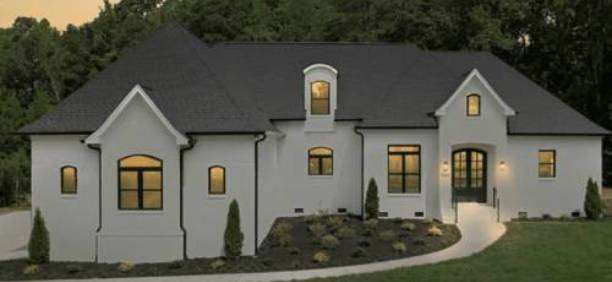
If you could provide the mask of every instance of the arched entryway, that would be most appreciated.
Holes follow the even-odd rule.
[[[487,153],[483,150],[471,148],[464,148],[453,152],[452,163],[452,184],[454,196],[458,202],[486,202],[487,184]]]

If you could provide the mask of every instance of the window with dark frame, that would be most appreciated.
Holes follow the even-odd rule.
[[[142,155],[134,155],[119,160],[119,196],[118,205],[120,210],[163,210],[163,186],[162,161],[153,157]]]
[[[76,194],[77,192],[77,168],[73,166],[65,166],[60,169],[61,181],[61,194]]]
[[[480,95],[476,94],[471,94],[466,97],[466,110],[467,116],[480,116],[481,112],[481,106]]]
[[[224,195],[226,192],[226,187],[225,168],[221,166],[213,166],[209,168],[209,184],[208,191],[209,195]]]
[[[388,148],[388,193],[395,194],[417,194],[421,192],[421,182],[420,145],[390,145]]]
[[[538,154],[538,176],[541,178],[552,178],[556,177],[556,150],[540,150]]]
[[[325,81],[316,81],[311,84],[311,115],[328,115],[330,112],[330,83]]]
[[[308,152],[308,171],[309,175],[333,175],[333,150],[329,148],[325,147],[317,147],[311,148]]]

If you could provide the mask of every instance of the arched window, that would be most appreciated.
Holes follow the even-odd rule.
[[[73,166],[64,166],[60,169],[61,179],[61,193],[64,194],[76,194],[77,192],[77,168]]]
[[[162,161],[153,157],[142,155],[134,155],[119,160],[119,194],[118,205],[120,210],[159,210],[163,209],[163,196]]]
[[[309,175],[333,175],[333,153],[332,149],[325,147],[317,147],[311,148],[308,152],[308,171]]]
[[[209,195],[224,195],[226,192],[226,187],[225,168],[221,166],[213,166],[209,168],[209,184],[208,191]]]
[[[326,81],[316,81],[311,83],[311,115],[328,115],[330,112],[330,83]]]
[[[467,116],[480,116],[481,112],[481,106],[480,95],[476,94],[471,94],[466,97],[466,112]]]

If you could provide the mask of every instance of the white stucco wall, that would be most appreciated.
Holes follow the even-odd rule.
[[[253,255],[255,250],[254,233],[254,172],[254,153],[255,135],[225,135],[209,136],[203,135],[193,137],[195,143],[193,148],[185,152],[183,157],[184,165],[184,220],[187,233],[187,254],[188,258],[223,256],[223,237],[229,205],[233,199],[237,200],[240,209],[241,221],[241,229],[244,235],[243,255]],[[208,168],[215,165],[225,166],[226,180],[226,195],[208,195]]]
[[[63,136],[40,135],[31,137],[32,159],[32,207],[41,209],[49,231],[50,241],[50,259],[56,261],[95,261],[95,245],[94,236],[98,221],[98,153],[80,142],[86,136],[68,135]],[[66,165],[77,167],[77,195],[61,195],[60,168]]]
[[[379,211],[388,213],[388,217],[416,218],[415,212],[423,212],[425,217],[436,217],[438,205],[434,200],[437,196],[437,134],[436,130],[392,130],[370,129],[368,130],[361,130],[365,135],[364,152],[365,161],[364,166],[364,200],[367,192],[367,186],[371,178],[374,178],[378,186],[379,202]],[[421,194],[394,194],[388,193],[388,145],[421,145]]]
[[[500,191],[501,197],[502,217],[507,220],[509,218],[517,218],[519,211],[527,212],[529,217],[539,217],[546,213],[553,216],[569,215],[576,210],[583,212],[583,204],[587,179],[592,178],[601,188],[602,166],[602,137],[576,136],[509,136],[508,141],[507,168],[502,171],[500,177],[504,185]],[[538,178],[538,150],[556,150],[556,177],[551,179]]]
[[[101,139],[102,159],[102,228],[98,238],[99,248],[99,260],[103,262],[115,262],[125,260],[143,262],[168,261],[182,259],[182,233],[179,224],[179,148],[174,137],[159,120],[141,96],[136,96],[103,135]],[[118,210],[118,160],[127,156],[140,154],[149,155],[162,160],[163,164],[163,210],[147,211]]]

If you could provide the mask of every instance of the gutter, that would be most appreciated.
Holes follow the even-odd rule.
[[[361,137],[361,181],[360,206],[360,210],[361,218],[364,218],[364,137],[363,133],[359,131],[361,129],[358,127],[354,127],[354,132]]]
[[[98,226],[95,231],[95,262],[98,263],[99,251],[99,234],[101,230],[102,226],[102,162],[101,157],[102,151],[100,147],[95,147],[91,144],[87,144],[87,147],[98,152],[98,184],[99,192],[98,199],[99,204],[98,208],[99,212],[98,221]]]
[[[180,228],[183,233],[183,258],[184,260],[188,259],[187,254],[187,232],[184,226],[184,192],[183,194],[184,182],[183,180],[184,176],[184,151],[190,150],[194,147],[194,143],[192,138],[188,137],[189,141],[189,145],[180,149],[180,154],[179,152],[180,157],[179,170],[180,177],[179,182],[180,194],[179,201],[180,199],[179,210],[179,224]]]
[[[259,178],[258,172],[259,168],[259,158],[258,147],[260,142],[264,141],[267,137],[265,131],[263,134],[256,137],[257,138],[254,145],[254,172],[255,177],[254,182],[254,220],[255,218],[254,225],[254,241],[255,253],[257,256],[258,250],[258,212],[259,206],[258,202],[259,190],[258,192],[259,186],[258,182]]]

